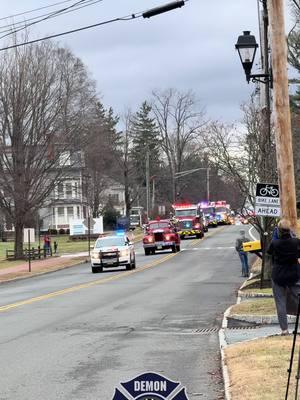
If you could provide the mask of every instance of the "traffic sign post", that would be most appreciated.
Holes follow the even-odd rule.
[[[256,186],[255,211],[256,216],[260,216],[263,217],[263,232],[260,236],[262,247],[262,266],[260,287],[263,288],[263,282],[265,278],[269,279],[271,271],[271,257],[267,253],[267,249],[269,246],[272,236],[271,237],[270,227],[272,226],[272,222],[271,218],[276,218],[280,217],[281,213],[280,201],[279,192],[279,187],[277,184],[267,183],[258,183]]]
[[[276,184],[272,184],[258,183],[256,186],[255,210],[256,216],[273,217],[278,218],[281,214],[280,202],[279,191],[279,186]]]

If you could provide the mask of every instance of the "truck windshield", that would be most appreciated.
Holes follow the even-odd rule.
[[[224,207],[217,207],[216,210],[216,212],[228,212],[229,211],[228,208]]]
[[[197,214],[197,210],[195,209],[178,209],[180,210],[175,210],[175,216],[181,217],[184,216],[196,216]]]
[[[205,215],[210,214],[214,214],[216,211],[214,207],[205,207],[207,208],[203,208],[202,210]]]
[[[164,229],[169,227],[169,223],[165,222],[156,222],[158,223],[153,223],[149,224],[149,228],[152,229]]]

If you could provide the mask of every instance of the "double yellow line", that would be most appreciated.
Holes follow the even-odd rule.
[[[105,278],[97,280],[87,283],[75,286],[57,291],[36,297],[14,303],[2,306],[0,306],[0,312],[4,312],[13,309],[26,305],[27,305],[48,299],[60,296],[68,293],[72,293],[77,291],[106,283],[117,280],[126,276],[141,272],[149,268],[153,267],[162,263],[174,257],[177,253],[172,253],[160,259],[136,269],[124,272]]]
[[[83,284],[60,290],[36,297],[2,306],[0,306],[0,312],[4,312],[13,309],[23,306],[31,304],[48,299],[54,298],[65,294],[72,293],[77,291],[106,283],[111,282],[130,275],[142,272],[150,268],[158,265],[172,258],[181,253],[173,253],[169,254],[162,258],[145,265],[137,269],[119,273],[115,275]],[[195,239],[190,242],[191,247],[198,243],[199,243],[199,239]],[[208,237],[214,235],[212,232]],[[217,230],[220,231],[221,229]]]

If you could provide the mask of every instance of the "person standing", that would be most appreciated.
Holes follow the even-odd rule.
[[[248,253],[243,251],[243,243],[245,242],[249,242],[250,240],[249,238],[245,236],[245,232],[244,230],[240,230],[240,235],[236,240],[235,248],[239,255],[241,261],[242,267],[242,276],[244,277],[248,277],[249,275],[249,268],[248,257]]]
[[[289,221],[283,218],[278,225],[278,239],[272,240],[267,253],[272,256],[272,288],[280,327],[283,335],[289,334],[288,328],[287,313],[294,314],[297,309],[298,299],[298,294],[300,291],[300,286],[297,284],[299,280],[299,266],[298,259],[300,256],[300,240],[292,236],[291,225]],[[290,313],[288,308],[291,308]]]

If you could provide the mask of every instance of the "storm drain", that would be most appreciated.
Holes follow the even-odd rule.
[[[229,330],[245,330],[254,329],[258,328],[258,325],[252,325],[250,326],[240,326],[230,327],[226,328]]]
[[[206,335],[204,334],[209,334],[218,332],[219,331],[219,327],[212,327],[210,328],[201,328],[194,331],[194,333],[201,334]]]

